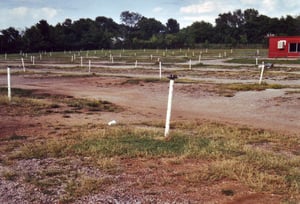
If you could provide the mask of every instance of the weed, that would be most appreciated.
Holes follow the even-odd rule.
[[[17,179],[18,175],[16,172],[9,170],[5,170],[7,171],[2,172],[2,176],[7,180],[14,181]]]
[[[236,193],[232,190],[230,189],[222,189],[221,193],[222,191],[222,195],[223,194],[227,196],[232,196]]]

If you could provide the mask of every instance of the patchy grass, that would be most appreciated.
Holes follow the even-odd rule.
[[[272,63],[276,65],[277,64],[300,64],[300,60],[291,60],[271,59],[273,60],[265,59],[259,59],[260,63],[262,61],[264,61],[264,63]],[[256,63],[256,59],[254,58],[235,58],[233,59],[225,61],[229,63],[248,64],[254,64]]]
[[[141,83],[155,83],[166,82],[170,81],[166,78],[158,79],[160,78],[132,78],[128,79],[121,83],[121,85],[129,84],[133,85],[137,85]]]
[[[193,172],[183,172],[185,182],[195,186],[227,179],[234,180],[240,182],[256,191],[273,193],[290,197],[300,195],[300,157],[292,153],[300,146],[297,136],[286,136],[270,132],[240,127],[236,127],[215,123],[197,123],[176,123],[171,125],[174,131],[168,141],[161,137],[162,133],[158,131],[149,131],[127,127],[99,128],[90,131],[83,127],[63,138],[48,139],[47,141],[26,143],[16,152],[11,154],[9,159],[28,159],[59,158],[76,157],[91,158],[89,164],[96,166],[108,173],[118,174],[120,167],[117,158],[124,159],[133,159],[142,158],[146,159],[175,158],[182,158],[178,165],[183,164],[186,159],[194,159],[207,161],[206,167]],[[77,182],[71,181],[68,185],[67,190],[68,194],[66,200],[82,196],[100,189],[114,182],[110,179],[82,178]]]
[[[92,112],[96,111],[119,112],[123,110],[121,107],[108,101],[102,100],[94,100],[86,99],[74,98],[70,96],[58,95],[54,95],[46,93],[36,93],[32,90],[17,89],[13,89],[13,96],[11,102],[8,99],[4,92],[8,91],[2,88],[0,91],[0,105],[6,106],[6,110],[10,115],[14,115],[27,114],[32,115],[49,114],[54,113],[53,109],[57,109],[55,112],[59,112],[58,108],[62,108],[62,113],[78,113],[78,110],[92,111]],[[71,108],[71,110],[64,110],[65,106]]]
[[[227,89],[235,91],[260,91],[268,89],[280,89],[287,88],[289,87],[285,85],[275,84],[262,83],[262,84],[255,83],[249,84],[236,83],[234,84],[221,84],[218,86],[222,89]]]

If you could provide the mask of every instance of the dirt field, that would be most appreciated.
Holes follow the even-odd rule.
[[[279,70],[275,74],[270,71],[266,74],[265,83],[288,86],[285,88],[275,89],[240,91],[224,87],[228,84],[235,83],[245,84],[258,82],[259,70],[251,67],[223,68],[214,67],[204,68],[197,68],[190,71],[169,68],[163,71],[163,81],[158,80],[158,70],[154,68],[127,69],[110,67],[109,69],[103,69],[99,66],[90,73],[86,73],[77,68],[73,70],[67,69],[60,70],[44,64],[27,69],[27,73],[23,74],[18,67],[12,68],[13,72],[19,72],[12,75],[12,87],[21,89],[32,90],[32,95],[42,97],[43,103],[51,103],[51,97],[66,99],[93,99],[107,101],[119,107],[119,111],[106,111],[94,112],[90,110],[70,111],[66,106],[59,104],[51,109],[44,110],[38,109],[39,113],[34,114],[25,106],[16,107],[1,105],[0,138],[7,138],[14,135],[43,138],[63,137],[65,133],[79,126],[106,126],[109,121],[116,120],[116,125],[129,126],[147,124],[164,123],[166,112],[167,99],[169,82],[165,79],[168,74],[175,73],[179,75],[179,79],[175,81],[172,114],[171,118],[172,122],[207,121],[234,126],[279,133],[287,136],[300,137],[300,81],[298,68],[296,65],[295,77],[291,77],[292,73]],[[86,158],[75,158],[72,163],[60,168],[68,168],[74,171],[78,170],[100,177],[108,177],[113,180],[113,184],[97,193],[80,197],[71,201],[75,203],[281,203],[286,199],[283,195],[254,190],[240,182],[227,179],[210,183],[205,183],[189,186],[184,182],[181,172],[187,171],[193,171],[209,164],[206,160],[186,159],[183,165],[176,165],[172,158],[134,159],[129,158],[117,161],[122,168],[122,173],[114,175],[104,174],[96,169],[80,166]],[[52,195],[31,184],[27,184],[20,178],[16,180],[9,180],[2,177],[0,179],[0,203],[59,203],[64,192],[59,192],[60,188]],[[16,171],[37,172],[48,167],[59,168],[60,161],[51,158],[22,160],[9,165],[1,162],[0,171],[11,168]],[[0,79],[0,87],[6,87],[6,74],[1,74]],[[1,161],[5,160],[3,154]],[[296,145],[295,150],[300,147]]]

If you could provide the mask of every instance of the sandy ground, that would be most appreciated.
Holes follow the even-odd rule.
[[[81,98],[106,100],[122,107],[123,111],[114,113],[108,112],[103,112],[95,114],[69,114],[71,117],[64,117],[60,114],[52,114],[35,117],[23,114],[17,117],[13,114],[1,109],[0,136],[23,135],[55,136],[64,132],[63,127],[70,127],[74,125],[95,124],[106,124],[113,119],[122,124],[132,124],[146,122],[165,122],[167,99],[169,88],[169,82],[152,82],[124,83],[131,77],[157,77],[157,74],[150,72],[145,73],[138,71],[128,71],[124,70],[120,73],[101,73],[97,72],[96,76],[55,77],[56,74],[24,74],[12,75],[12,88],[18,88],[34,90],[38,93],[47,93]],[[260,91],[237,92],[227,97],[218,94],[214,91],[216,83],[236,82],[245,83],[257,81],[254,77],[231,79],[209,76],[197,77],[200,83],[177,83],[175,80],[171,122],[182,121],[205,120],[214,121],[253,128],[269,130],[286,134],[300,135],[300,95],[299,88],[277,89],[271,89]],[[237,182],[226,181],[193,187],[189,187],[187,194],[181,195],[187,187],[180,185],[181,173],[187,169],[192,171],[206,164],[201,161],[188,161],[183,165],[170,165],[164,160],[151,161],[139,159],[120,161],[125,173],[113,179],[119,179],[120,186],[115,186],[97,195],[81,198],[75,203],[118,203],[122,202],[137,203],[166,203],[279,203],[279,195],[257,193]],[[55,203],[53,196],[47,197],[35,189],[31,189],[20,183],[0,179],[0,203],[28,203],[28,197],[34,197],[44,203]],[[39,172],[40,168],[57,165],[55,161],[41,160],[23,161],[29,164],[19,164],[22,171]],[[268,78],[266,82],[293,85],[300,85],[300,79],[289,80],[273,78]],[[134,189],[130,187],[139,182],[149,182],[157,184],[156,188],[146,189],[142,184]],[[221,194],[222,189],[233,189],[237,192],[235,196],[229,197]],[[173,178],[168,188],[160,187],[161,183],[165,182],[164,178]],[[6,87],[7,80],[5,75],[0,75],[0,87]],[[83,166],[77,165],[73,167],[66,167],[86,172]],[[165,169],[159,174],[153,170],[153,163],[159,169]],[[184,78],[189,79],[196,78],[187,74]],[[55,70],[60,75],[68,72]],[[40,70],[38,71],[49,72],[49,69]],[[71,74],[80,75],[82,71]],[[104,176],[95,172],[96,176]],[[0,170],[7,167],[0,166]],[[215,68],[210,68],[213,73]],[[176,178],[179,182],[176,186]],[[166,73],[162,76],[166,78]]]
[[[293,89],[271,89],[263,91],[256,91],[238,92],[232,97],[219,96],[206,91],[207,84],[199,84],[195,85],[176,83],[175,81],[172,114],[172,120],[183,120],[208,119],[223,122],[235,123],[252,127],[284,132],[289,132],[298,134],[300,129],[300,95],[298,92],[291,94],[287,94]],[[79,98],[90,98],[106,100],[126,108],[126,111],[112,116],[103,116],[102,120],[103,122],[114,119],[121,123],[139,122],[153,120],[165,120],[169,83],[150,83],[128,84],[122,85],[124,78],[110,77],[103,77],[73,78],[69,77],[61,78],[57,78],[51,77],[45,78],[30,76],[12,76],[12,86],[16,88],[22,88],[38,90],[49,93],[73,96]],[[0,76],[0,85],[5,86],[6,80],[6,76]]]

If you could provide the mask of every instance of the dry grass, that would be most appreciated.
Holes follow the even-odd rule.
[[[228,126],[216,123],[211,123],[204,122],[200,123],[177,123],[172,126],[177,130],[172,135],[171,140],[163,140],[158,137],[163,134],[158,131],[147,131],[139,129],[125,127],[105,128],[98,128],[92,131],[86,131],[85,127],[81,127],[77,132],[64,138],[24,144],[18,151],[10,154],[10,159],[30,159],[35,158],[42,159],[51,157],[60,158],[73,156],[78,157],[87,157],[91,158],[87,164],[93,165],[112,175],[120,173],[121,168],[117,158],[143,158],[147,159],[160,158],[168,158],[169,164],[174,163],[184,164],[186,159],[200,159],[208,162],[207,167],[193,172],[185,172],[185,181],[194,185],[199,185],[203,182],[209,183],[226,179],[235,180],[259,192],[268,192],[283,195],[287,197],[299,196],[300,190],[300,157],[292,153],[294,148],[299,148],[299,141],[293,136],[286,137],[282,135],[270,132]],[[95,186],[109,185],[111,181],[95,179],[84,179],[80,182],[75,184],[71,182],[68,188],[69,193],[69,197],[80,196],[94,190]],[[181,158],[178,162],[176,158]]]

